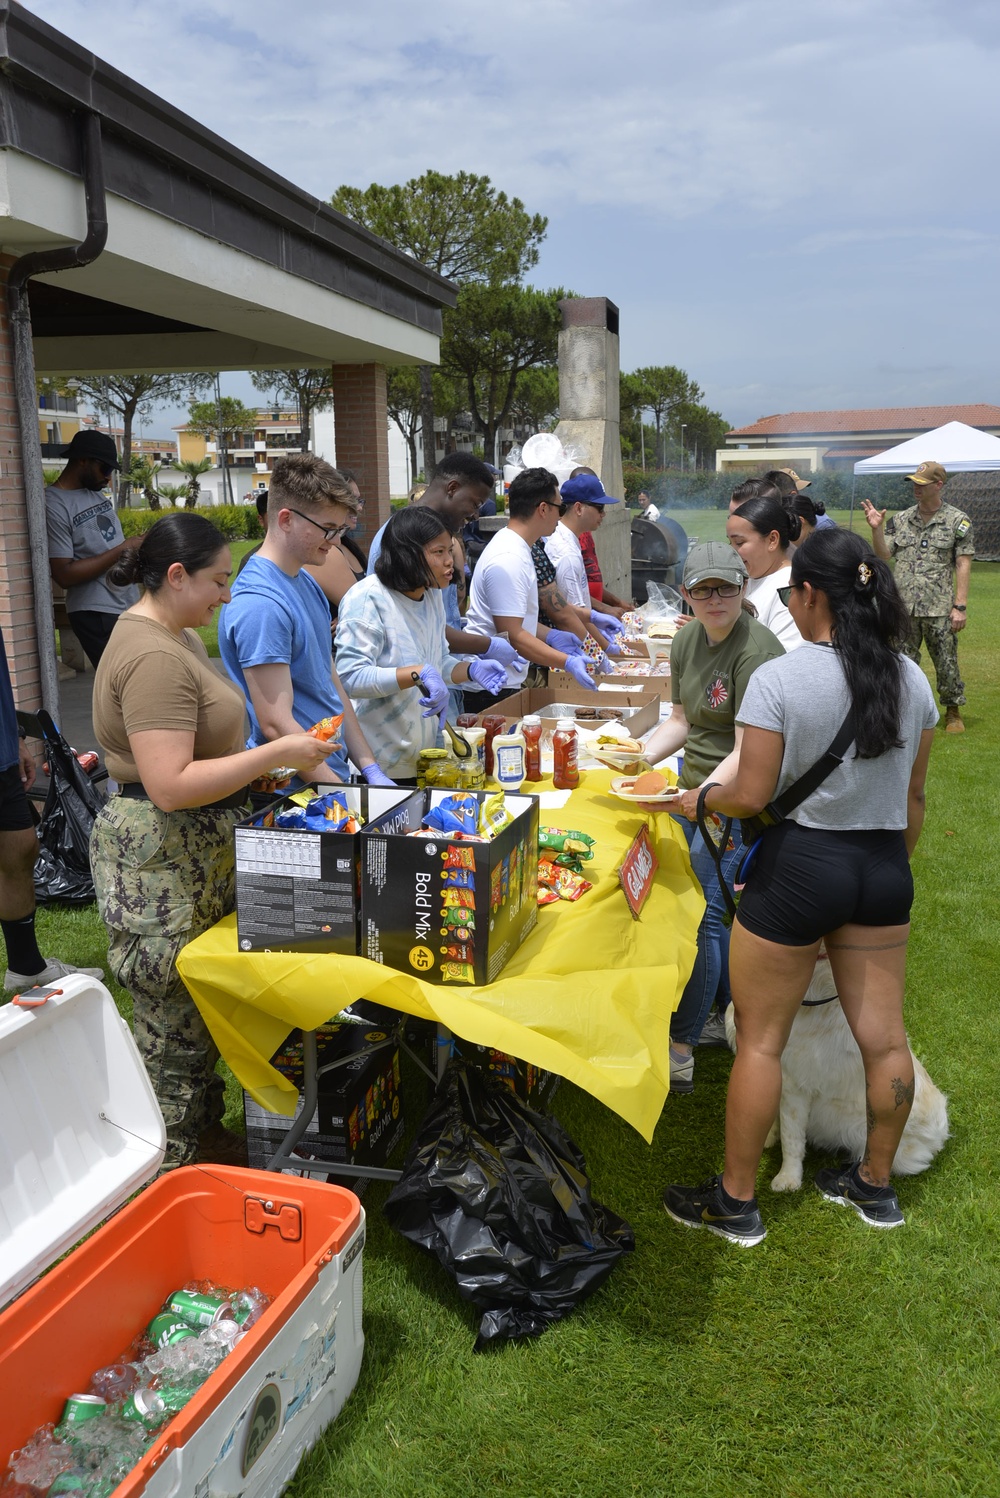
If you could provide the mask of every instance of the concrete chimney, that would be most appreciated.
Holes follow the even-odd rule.
[[[563,317],[558,346],[560,420],[555,432],[565,446],[584,454],[579,462],[596,470],[608,494],[623,501],[607,508],[604,521],[594,537],[604,580],[613,592],[624,598],[631,598],[631,560],[630,519],[625,506],[620,436],[619,343],[619,309],[605,297],[565,299],[559,305]]]

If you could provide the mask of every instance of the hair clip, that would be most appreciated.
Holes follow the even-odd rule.
[[[863,561],[858,564],[858,576],[862,587],[867,587],[874,576],[872,568],[865,562]]]

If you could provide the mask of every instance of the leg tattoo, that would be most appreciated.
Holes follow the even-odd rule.
[[[893,1078],[891,1083],[894,1093],[896,1109],[903,1105],[912,1106],[915,1089],[915,1080],[905,1085],[900,1078]]]

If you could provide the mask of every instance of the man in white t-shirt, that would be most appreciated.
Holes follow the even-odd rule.
[[[531,548],[536,541],[552,534],[558,522],[561,501],[556,477],[544,468],[533,468],[522,471],[511,483],[508,498],[509,525],[495,535],[484,550],[473,573],[469,607],[465,620],[466,631],[492,638],[505,634],[519,657],[506,667],[507,678],[505,690],[496,696],[483,692],[465,692],[466,711],[479,712],[524,685],[530,663],[569,671],[584,689],[595,689],[587,671],[580,640],[568,633],[538,625],[538,586]]]

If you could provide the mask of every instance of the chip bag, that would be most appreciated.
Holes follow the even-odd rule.
[[[311,735],[325,742],[337,739],[343,720],[343,714],[322,719],[311,727],[308,731]]]
[[[596,845],[596,840],[581,832],[555,828],[540,827],[538,844],[539,850],[560,854],[569,854],[580,860],[589,861],[594,857],[593,850]]]

